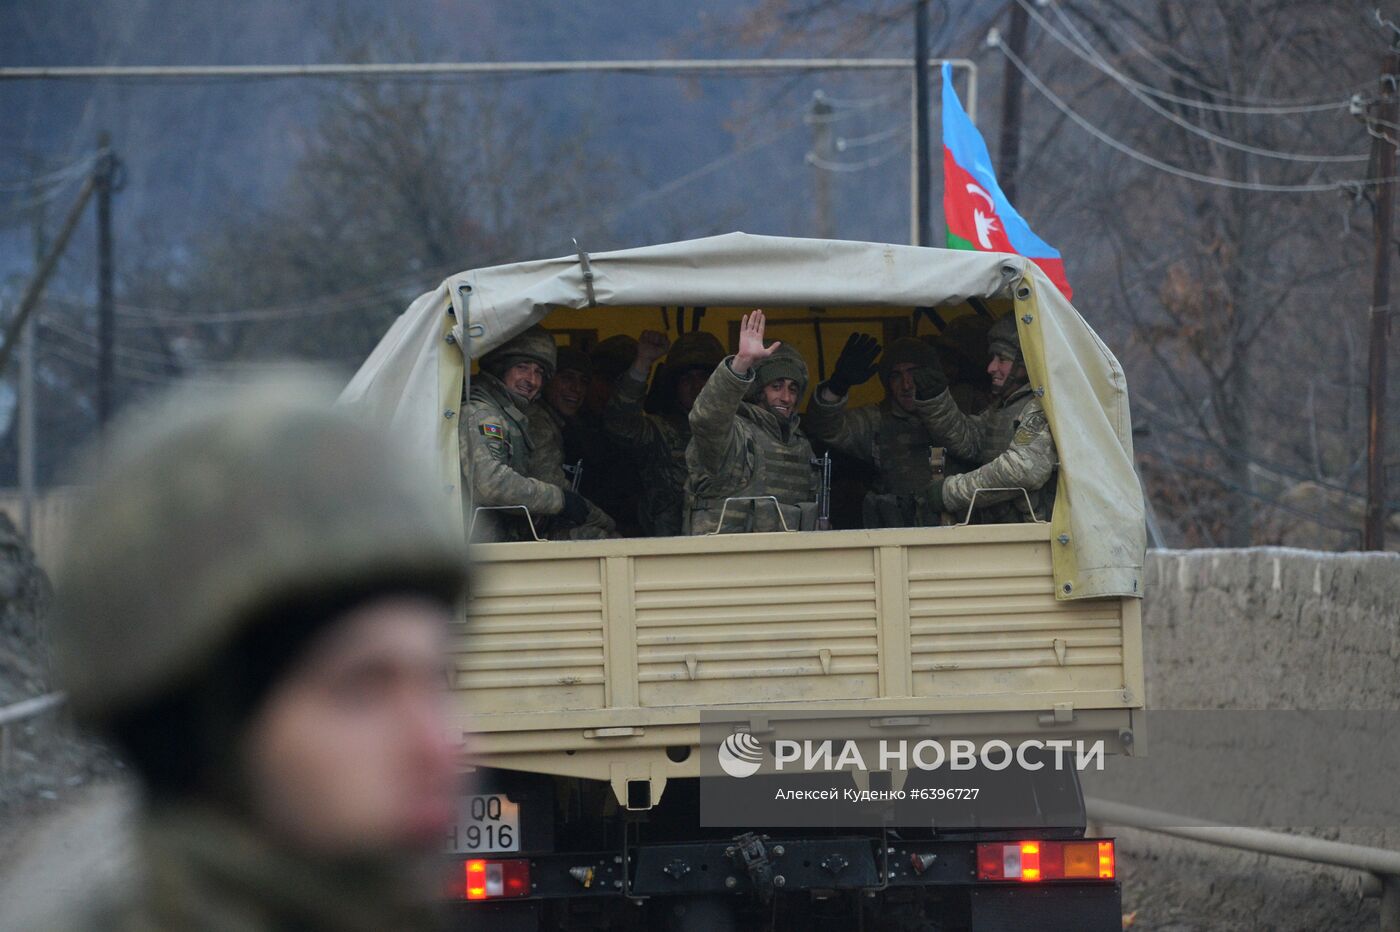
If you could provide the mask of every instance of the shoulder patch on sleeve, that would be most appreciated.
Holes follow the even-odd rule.
[[[503,425],[493,422],[482,422],[479,427],[480,431],[483,436],[501,439],[505,439],[505,431]]]
[[[1048,428],[1048,420],[1042,410],[1035,410],[1026,414],[1023,418],[1019,419],[1015,436],[1015,442],[1019,444],[1029,443],[1035,436]]]

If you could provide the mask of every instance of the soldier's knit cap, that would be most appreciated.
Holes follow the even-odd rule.
[[[808,368],[800,353],[788,343],[783,343],[772,355],[755,366],[755,383],[749,394],[751,398],[761,397],[762,388],[777,379],[786,378],[793,379],[797,384],[797,394],[799,403],[806,394],[809,380]]]
[[[543,367],[546,379],[552,378],[556,369],[557,349],[554,337],[540,325],[534,325],[483,356],[480,361],[481,369],[499,379],[513,366],[523,362],[534,362]]]
[[[903,337],[895,340],[885,347],[879,362],[879,371],[882,382],[887,382],[893,373],[894,367],[901,364],[912,363],[919,366],[934,366],[937,361],[937,352],[921,340],[913,337]]]
[[[988,347],[991,354],[1011,359],[1018,363],[1024,362],[1022,353],[1015,315],[1014,313],[1008,313],[994,323],[988,332]]]
[[[556,372],[561,372],[568,370],[576,371],[587,377],[591,377],[593,370],[593,361],[588,354],[572,346],[558,347],[557,356]]]

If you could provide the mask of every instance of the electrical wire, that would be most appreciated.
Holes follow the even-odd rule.
[[[1095,138],[1114,149],[1136,160],[1166,173],[1189,180],[1231,189],[1270,193],[1313,193],[1331,191],[1350,186],[1368,186],[1398,181],[1400,177],[1357,179],[1343,179],[1324,182],[1296,184],[1276,184],[1242,181],[1209,175],[1172,165],[1134,148],[1103,131],[1074,110],[1049,88],[1024,62],[999,41],[996,46],[1036,90],[1058,110]]]
[[[876,144],[909,133],[909,126],[894,126],[882,131],[860,137],[838,137],[834,144],[837,151],[844,151],[849,148]]]
[[[724,167],[745,154],[775,143],[796,126],[796,121],[790,120],[780,124],[774,131],[729,152],[695,169],[641,194],[627,202],[603,213],[603,222],[609,222],[637,208],[669,194]]]
[[[1214,450],[1227,457],[1272,474],[1277,478],[1310,483],[1322,488],[1353,498],[1366,499],[1365,494],[1323,479],[1300,473],[1275,462],[1254,457],[1195,433],[1183,426],[1145,398],[1137,397],[1134,401],[1135,406],[1140,404],[1149,410],[1149,417],[1158,425],[1175,435],[1199,445]],[[1400,511],[1400,499],[1384,503],[1390,510]]]
[[[1072,24],[1058,6],[1053,7],[1068,29],[1073,31],[1080,44],[1071,41],[1036,11],[1028,0],[1016,0],[1057,42],[1122,86],[1138,100],[1163,117],[1192,133],[1203,137],[1223,146],[1268,158],[1311,163],[1335,163],[1364,162],[1370,157],[1366,154],[1354,155],[1310,154],[1288,152],[1255,146],[1226,137],[1190,121],[1164,107],[1152,98],[1165,93],[1128,77],[1113,67]],[[1338,106],[1346,107],[1348,102],[1344,101]]]
[[[1349,99],[1355,91],[1346,92],[1338,98],[1311,101],[1250,98],[1234,94],[1230,91],[1203,83],[1186,73],[1174,68],[1153,54],[1134,37],[1116,24],[1109,22],[1110,27],[1126,38],[1142,55],[1179,80],[1206,93],[1241,102],[1235,105],[1215,103],[1194,98],[1183,98],[1149,85],[1133,82],[1146,92],[1167,100],[1200,109],[1234,113],[1269,115],[1286,115],[1313,112],[1325,112],[1346,107]],[[1073,31],[1078,33],[1056,4],[1050,3],[1059,17]],[[1086,38],[1085,45],[1094,49]]]
[[[808,152],[805,159],[807,163],[825,171],[846,173],[864,171],[881,165],[907,150],[907,144],[893,147],[883,154],[857,162],[833,162],[820,157],[813,152]]]
[[[99,157],[101,153],[90,153],[59,169],[27,180],[0,181],[0,191],[25,191],[51,184],[58,184],[85,175]]]
[[[1230,491],[1265,503],[1280,510],[1305,519],[1320,526],[1339,532],[1361,534],[1359,529],[1346,527],[1331,523],[1323,516],[1278,501],[1255,491],[1242,487],[1206,470],[1191,465],[1159,451],[1153,451],[1146,454],[1170,464],[1177,469],[1190,475],[1209,480]]]

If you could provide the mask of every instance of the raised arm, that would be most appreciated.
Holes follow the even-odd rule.
[[[689,415],[692,434],[692,445],[698,456],[701,467],[709,474],[717,474],[730,459],[742,437],[735,421],[738,408],[754,380],[753,368],[760,361],[769,357],[782,344],[776,343],[769,347],[763,347],[764,316],[760,309],[744,316],[741,323],[738,352],[719,364],[697,397]]]
[[[635,448],[644,447],[661,441],[659,428],[645,412],[643,406],[649,376],[655,364],[669,350],[669,340],[663,333],[647,330],[639,336],[637,353],[631,368],[618,377],[613,392],[603,412],[602,421],[605,432],[624,445]]]
[[[1032,491],[1042,488],[1050,478],[1057,462],[1057,455],[1045,413],[1037,401],[1026,405],[1020,419],[1020,424],[1008,449],[998,457],[971,472],[950,476],[944,481],[942,491],[945,510],[961,516],[972,501],[973,494],[979,489],[1008,488]],[[977,495],[976,504],[978,508],[1004,501],[1023,501],[1021,493],[1014,492],[989,492]],[[1048,515],[1038,515],[1045,520]]]
[[[948,389],[947,378],[940,365],[922,366],[915,370],[915,412],[937,444],[941,445],[958,458],[975,462],[980,461],[985,435],[987,414],[969,416],[959,408]]]
[[[857,333],[849,337],[834,366],[832,376],[815,391],[802,422],[809,436],[862,461],[873,462],[875,441],[878,431],[879,415],[877,408],[867,407],[850,410],[847,406],[850,389],[869,380],[878,369],[874,361],[882,348],[873,336]]]

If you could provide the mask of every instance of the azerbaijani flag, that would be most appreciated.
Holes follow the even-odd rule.
[[[1067,299],[1072,297],[1061,254],[1037,236],[1005,197],[996,179],[985,141],[964,110],[953,86],[951,65],[943,64],[942,119],[944,150],[944,204],[948,248],[1016,253],[1034,261],[1060,289]]]

